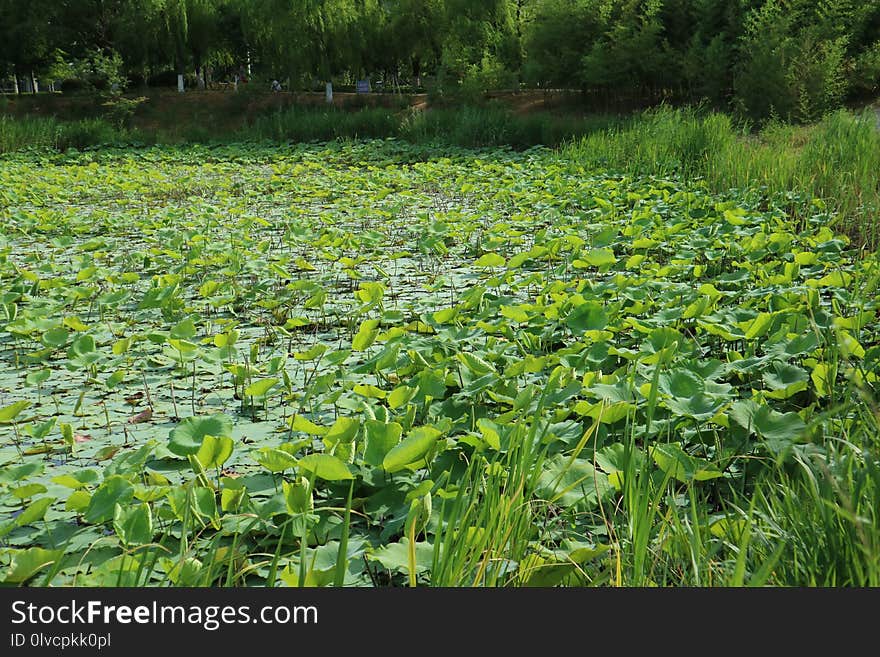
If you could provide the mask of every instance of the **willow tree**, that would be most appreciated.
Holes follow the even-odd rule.
[[[376,0],[241,0],[245,38],[256,48],[263,62],[271,62],[271,66],[284,71],[295,84],[318,78],[331,87],[334,77],[357,68],[362,59],[365,45],[363,16],[370,7],[376,8]]]

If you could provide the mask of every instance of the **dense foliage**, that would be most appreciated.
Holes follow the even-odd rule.
[[[429,84],[437,91],[467,93],[522,84],[583,89],[595,101],[644,103],[660,99],[701,100],[736,109],[753,118],[777,117],[808,121],[839,105],[847,95],[876,93],[880,75],[880,3],[851,0],[744,0],[717,3],[713,0],[460,0],[59,0],[1,0],[0,11],[0,74],[68,81],[64,88],[121,88],[125,81],[167,83],[169,73],[188,73],[193,86],[247,71],[262,80],[280,78],[295,88],[310,87],[327,79],[346,84],[367,76],[389,87]]]
[[[0,364],[0,581],[6,584],[346,585],[757,584],[880,585],[880,465],[876,406],[880,352],[877,257],[861,256],[827,226],[829,213],[818,199],[799,221],[787,209],[751,192],[712,193],[704,183],[585,170],[579,157],[540,148],[522,152],[415,146],[391,140],[322,145],[179,147],[4,155],[0,181]]]

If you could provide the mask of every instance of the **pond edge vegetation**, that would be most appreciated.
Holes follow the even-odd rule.
[[[247,142],[317,142],[354,139],[399,139],[414,144],[476,148],[507,147],[522,149],[540,145],[558,148],[585,168],[614,171],[633,176],[674,177],[707,185],[712,192],[734,189],[755,190],[775,202],[783,200],[795,218],[807,216],[817,200],[838,216],[834,228],[850,237],[856,246],[874,250],[880,245],[880,179],[880,132],[875,111],[837,110],[816,123],[802,127],[771,120],[760,127],[702,107],[674,108],[663,106],[629,115],[577,115],[550,113],[516,114],[501,106],[478,105],[455,108],[410,109],[362,108],[355,110],[295,106],[259,116],[248,124],[221,135],[196,122],[179,126],[173,131],[127,127],[128,121],[97,117],[66,121],[51,117],[14,117],[0,114],[0,154],[31,149],[65,150],[189,143],[216,144]]]

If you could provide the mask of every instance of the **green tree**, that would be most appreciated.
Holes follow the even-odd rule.
[[[525,31],[523,38],[525,55],[523,77],[528,83],[548,87],[571,87],[580,83],[582,61],[598,38],[604,26],[594,0],[542,0],[534,9],[534,20],[522,27]]]
[[[628,0],[622,3],[606,1],[599,4],[600,15],[607,16],[602,33],[582,60],[580,76],[583,86],[613,89],[628,94],[652,97],[669,86],[676,76],[664,35],[664,26],[661,19],[662,0]]]
[[[0,67],[14,77],[16,93],[20,90],[26,77],[32,90],[36,91],[36,77],[38,73],[52,65],[55,60],[54,52],[67,41],[67,35],[63,23],[60,19],[63,6],[51,0],[3,0],[0,4]]]
[[[439,61],[446,25],[445,3],[441,0],[392,0],[383,4],[384,22],[387,30],[384,49],[387,68],[394,72],[395,77],[403,70],[404,74],[411,77],[413,86],[420,87],[423,70],[426,63],[436,65]]]

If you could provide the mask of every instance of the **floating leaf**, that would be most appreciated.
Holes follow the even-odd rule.
[[[353,476],[344,462],[335,456],[326,454],[312,454],[302,458],[299,462],[299,468],[305,471],[314,473],[319,478],[329,481],[353,480]]]
[[[9,559],[10,563],[4,574],[3,584],[21,584],[26,582],[41,570],[57,562],[65,552],[61,549],[51,550],[35,547],[24,549],[8,549],[0,551],[0,556]]]
[[[173,453],[179,456],[185,456],[196,454],[202,446],[204,438],[209,435],[217,438],[224,437],[231,437],[233,425],[232,421],[228,416],[221,414],[217,414],[209,416],[198,416],[185,418],[170,432],[169,437],[168,449]]]
[[[31,405],[31,402],[26,400],[21,400],[0,409],[0,424],[7,424],[13,422],[20,413]]]
[[[278,449],[266,447],[251,451],[251,457],[262,466],[271,472],[281,472],[293,468],[297,465],[298,460],[286,452]]]
[[[104,481],[98,488],[92,496],[89,505],[84,514],[84,521],[95,524],[102,523],[112,519],[115,511],[115,506],[119,504],[124,506],[130,502],[134,494],[134,488],[130,482],[120,475],[113,475]]]
[[[263,397],[279,382],[279,378],[267,378],[258,381],[247,387],[244,392],[246,396],[257,397]]]
[[[134,545],[141,545],[151,542],[153,537],[153,524],[152,515],[149,505],[145,503],[131,507],[124,507],[117,503],[114,510],[113,523],[114,530],[124,544],[129,546]]]
[[[368,420],[364,423],[366,438],[366,445],[364,455],[364,461],[370,465],[377,467],[382,465],[385,457],[390,450],[399,443],[403,430],[401,425],[395,422],[387,423],[376,420]]]
[[[196,453],[195,457],[204,469],[220,468],[229,458],[233,454],[234,444],[232,439],[224,436],[218,437],[211,435],[206,435],[203,439],[202,445]]]
[[[431,426],[421,426],[413,430],[404,440],[394,447],[385,455],[382,465],[385,470],[392,473],[400,470],[423,459],[434,446],[442,432]]]
[[[651,448],[651,457],[660,469],[669,476],[683,483],[688,483],[692,481],[703,481],[721,477],[722,473],[716,466],[703,459],[692,456],[682,450],[680,443],[668,443],[666,444],[659,444]]]

